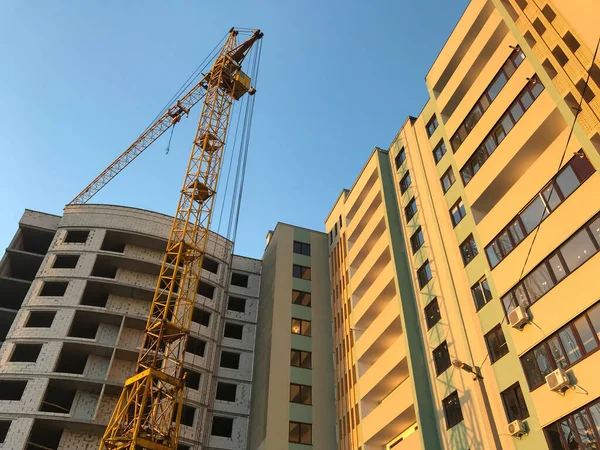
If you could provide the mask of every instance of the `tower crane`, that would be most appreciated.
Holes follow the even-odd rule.
[[[260,30],[254,30],[247,40],[237,43],[239,31],[232,28],[208,73],[145,131],[137,140],[75,198],[68,204],[84,204],[160,136],[183,117],[204,97],[204,101],[172,226],[154,294],[134,375],[127,380],[100,443],[100,450],[177,450],[184,395],[185,377],[183,361],[204,255],[207,245],[217,186],[233,101],[254,93],[250,79],[242,70],[241,65],[251,49],[264,35]]]

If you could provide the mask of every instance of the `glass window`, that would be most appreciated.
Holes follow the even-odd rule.
[[[505,135],[509,133],[512,128],[513,128],[514,124],[512,117],[511,117],[509,113],[502,118],[501,123],[504,130]]]
[[[577,433],[580,439],[583,444],[583,449],[597,449],[598,442],[595,437],[593,432],[592,423],[588,414],[586,410],[583,409],[573,414],[573,418],[576,426]]]
[[[530,304],[534,303],[554,286],[548,270],[545,264],[543,263],[523,279],[523,283],[528,295]]]
[[[480,309],[492,299],[492,296],[487,279],[485,277],[473,286],[471,288],[472,295],[476,306],[476,310]]]
[[[487,90],[487,94],[490,100],[493,101],[502,89],[506,83],[507,79],[506,75],[502,72],[500,72],[493,81]]]
[[[564,449],[560,435],[560,431],[557,424],[553,424],[543,429],[544,430],[551,450],[564,450]]]
[[[293,244],[293,252],[295,253],[302,254],[308,256],[310,256],[310,244],[296,241],[294,241]]]
[[[534,99],[531,94],[528,90],[525,90],[522,94],[520,98],[520,100],[522,104],[526,111],[529,107],[530,107],[534,100]]]
[[[533,350],[533,355],[537,364],[538,369],[542,376],[543,382],[545,381],[545,377],[553,371],[553,367],[545,346],[541,345]]]
[[[556,181],[562,193],[564,198],[568,197],[580,184],[574,171],[570,166],[566,166],[557,177]]]
[[[443,156],[446,152],[446,147],[444,142],[440,141],[433,151],[434,157],[436,164],[441,160]]]
[[[411,183],[410,173],[408,170],[405,175],[402,178],[400,182],[400,189],[401,193],[403,193],[407,190]]]
[[[463,200],[459,200],[457,204],[451,208],[450,212],[453,225],[456,226],[466,215],[466,210],[462,201]]]
[[[311,278],[311,269],[308,267],[293,264],[293,277],[308,280],[312,279]]]
[[[557,367],[565,368],[568,364],[567,360],[565,356],[557,336],[552,336],[548,341],[548,346],[553,359]],[[548,373],[552,370],[551,368]]]
[[[419,285],[421,289],[426,286],[431,279],[432,277],[431,269],[427,260],[417,271],[417,278],[418,276]]]
[[[441,181],[444,193],[446,193],[454,183],[455,181],[455,176],[454,176],[452,168],[450,167],[441,178]]]
[[[470,181],[472,179],[473,173],[470,166],[469,162],[461,169],[460,173],[463,180],[464,185],[467,185]]]
[[[530,351],[524,355],[521,359],[522,366],[530,389],[533,389],[541,385],[545,382],[544,378],[539,370],[534,351]]]
[[[509,225],[508,229],[515,244],[516,245],[522,241],[526,235],[523,233],[523,229],[519,220],[517,219],[510,225]]]
[[[436,375],[439,376],[448,369],[451,365],[450,355],[449,354],[446,341],[445,341],[437,347],[433,351],[434,364],[436,369]]]
[[[493,153],[497,146],[493,136],[490,135],[485,139],[483,143],[483,147],[484,147],[486,152],[490,155]]]
[[[462,139],[459,133],[457,132],[450,138],[451,147],[455,153],[462,143]],[[439,159],[435,158],[437,163],[441,157],[441,155]],[[434,150],[434,154],[435,156],[435,152]]]
[[[562,261],[557,253],[549,259],[549,265],[557,281],[557,282],[561,280],[566,276],[566,272],[563,265]]]
[[[426,127],[429,138],[433,133],[437,129],[438,125],[437,117],[434,115],[427,124]]]
[[[544,87],[542,83],[538,79],[534,79],[532,84],[531,87],[531,92],[534,98],[537,98],[541,93],[544,89]]]
[[[292,290],[292,302],[299,305],[311,307],[311,293],[296,290]]]
[[[516,70],[515,65],[514,65],[512,60],[508,60],[504,65],[502,69],[503,71],[507,76],[509,78],[513,75]]]
[[[589,228],[595,238],[596,242],[600,245],[600,217],[597,218],[597,219],[592,222],[589,226]]]
[[[529,413],[519,383],[517,383],[501,393],[501,395],[508,421],[509,422],[516,420],[523,420],[529,417]]]
[[[463,421],[463,417],[460,403],[458,393],[455,391],[447,397],[442,400],[443,407],[447,430]]]
[[[494,268],[502,259],[502,255],[499,248],[498,243],[494,241],[487,247],[486,248],[486,252],[490,265],[491,268]]]
[[[589,318],[593,328],[599,340],[600,340],[600,303],[599,303],[588,311],[588,314],[587,314]]]
[[[397,170],[398,170],[406,158],[406,154],[404,148],[401,148],[399,152],[395,157],[395,165]]]
[[[572,364],[582,358],[582,354],[576,339],[572,328],[569,326],[562,329],[559,333],[560,340],[566,352],[569,363]]]
[[[464,122],[464,126],[466,127],[467,131],[471,131],[477,123],[481,117],[483,113],[483,111],[480,106],[476,104],[471,111],[467,116]]]
[[[490,355],[490,360],[492,364],[508,353],[509,350],[500,324],[495,327],[484,336],[488,351]]]
[[[527,293],[522,283],[514,289],[514,296],[518,304],[524,307],[528,307],[529,305],[529,300],[527,296]]]
[[[434,298],[424,309],[427,326],[428,329],[431,329],[435,324],[441,320],[441,316],[438,303],[437,298]]]
[[[547,216],[548,212],[541,198],[538,195],[523,211],[520,215],[521,220],[525,229],[528,234],[537,227],[542,220]]]
[[[311,323],[310,321],[292,318],[291,329],[292,334],[298,334],[306,336],[311,336]]]
[[[573,169],[581,182],[585,180],[595,172],[594,168],[583,152],[582,150],[581,156],[573,158],[570,160],[569,164]]]
[[[560,252],[565,261],[567,267],[571,272],[577,268],[593,255],[596,253],[595,247],[586,229],[585,227],[560,247]]]
[[[417,211],[417,207],[415,199],[414,200],[414,196],[409,202],[404,209],[405,211],[405,215],[407,223],[408,222],[413,218]]]
[[[503,255],[506,255],[511,252],[514,247],[507,231],[502,232],[497,238],[495,242],[497,243]]]
[[[558,190],[554,183],[550,183],[542,192],[542,195],[550,211],[553,211],[562,201],[559,195]]]
[[[589,407],[590,414],[592,418],[594,424],[594,428],[599,436],[600,436],[600,402],[596,402],[595,404]]]
[[[500,144],[506,135],[505,131],[502,125],[503,124],[498,124],[494,129],[492,133],[497,143]]]
[[[519,121],[519,120],[522,116],[524,113],[524,111],[520,103],[516,102],[511,106],[510,111],[511,114],[515,122]]]
[[[508,314],[513,310],[516,308],[516,300],[515,302],[514,296],[512,292],[509,292],[501,299],[505,310],[507,315]]]
[[[471,234],[460,246],[460,250],[465,266],[469,264],[478,254],[478,250],[474,239]]]
[[[586,316],[582,316],[573,323],[575,327],[582,343],[585,352],[588,353],[594,350],[598,345],[595,334],[592,330]]]
[[[411,243],[411,247],[414,254],[424,243],[424,239],[422,231],[420,227],[419,227],[416,232],[412,235],[410,239]]]

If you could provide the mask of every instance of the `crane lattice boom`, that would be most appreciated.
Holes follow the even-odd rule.
[[[237,44],[237,31],[232,29],[212,68],[199,84],[205,92],[203,105],[179,200],[157,284],[137,365],[136,374],[127,380],[101,442],[100,449],[121,450],[176,450],[184,395],[184,380],[183,359],[202,266],[202,262],[206,248],[224,147],[233,100],[237,100],[247,92],[253,93],[249,79],[241,70],[241,64],[254,43],[263,36],[258,30],[243,43]],[[184,111],[191,103],[181,103],[180,108]],[[93,195],[94,183],[86,189]],[[81,198],[85,202],[85,191],[73,201]]]

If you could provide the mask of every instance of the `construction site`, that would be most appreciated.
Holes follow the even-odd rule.
[[[593,0],[469,0],[446,40],[437,43],[437,56],[424,74],[427,99],[415,116],[405,113],[388,132],[392,143],[374,142],[362,152],[348,186],[334,185],[338,196],[325,199],[329,209],[312,228],[279,220],[261,232],[261,258],[237,254],[246,223],[277,210],[278,191],[244,196],[246,176],[253,177],[253,113],[261,108],[259,76],[263,42],[272,38],[267,30],[233,27],[222,38],[203,35],[206,57],[136,139],[101,155],[106,164],[86,186],[73,186],[73,197],[58,215],[21,206],[0,263],[0,450],[600,450],[600,176],[600,4]],[[121,193],[106,190],[123,179],[145,191],[134,167],[159,145],[172,152],[184,138],[192,150],[176,174],[163,168],[161,177],[179,179],[178,195],[170,200],[172,215],[121,203]],[[288,176],[301,183],[333,184],[336,174],[319,178],[301,159]],[[182,123],[197,123],[193,135],[178,136]],[[310,212],[312,199],[293,207]]]

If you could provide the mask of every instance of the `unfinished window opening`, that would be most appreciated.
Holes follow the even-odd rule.
[[[182,444],[178,444],[177,449],[178,450],[191,450],[191,447],[187,445]]]
[[[56,255],[52,268],[60,268],[69,269],[76,268],[80,255]]]
[[[591,67],[589,71],[590,75],[590,79],[594,82],[596,86],[600,88],[600,67],[598,67],[598,65],[594,63]]]
[[[214,274],[218,274],[219,263],[205,256],[204,257],[202,263],[202,268]]]
[[[28,438],[26,450],[57,450],[62,436],[63,429],[44,421],[35,420]]]
[[[68,382],[56,380],[50,380],[39,409],[40,411],[56,413],[69,414],[71,409],[76,392],[76,389],[70,388]]]
[[[536,39],[533,36],[530,31],[526,31],[524,35],[524,37],[529,46],[533,48],[537,43]]]
[[[231,383],[217,382],[216,399],[218,400],[231,402],[235,402],[236,400],[237,385]]]
[[[574,53],[579,49],[580,45],[580,44],[577,40],[573,35],[573,34],[568,31],[567,31],[563,37],[563,39],[569,49]]]
[[[4,443],[6,439],[11,423],[11,420],[0,420],[0,443]]]
[[[205,353],[206,342],[200,339],[196,338],[190,335],[187,340],[186,347],[186,352],[194,354],[203,358]]]
[[[211,435],[216,436],[230,438],[232,437],[233,425],[233,418],[227,417],[218,416],[214,416],[211,429]]]
[[[568,93],[567,93],[564,99],[566,103],[571,109],[571,110],[574,115],[579,109],[579,100],[575,99],[575,96],[570,92]]]
[[[214,295],[215,287],[205,282],[201,281],[198,284],[197,294],[201,295],[210,299],[213,299]]]
[[[186,379],[186,386],[191,389],[196,390],[198,390],[200,386],[201,376],[201,374],[197,372],[190,369],[186,369],[187,376]]]
[[[99,283],[88,282],[85,288],[81,299],[80,304],[89,306],[102,307],[106,307],[107,301],[108,301],[109,293],[103,285]]]
[[[591,86],[587,85],[587,87],[586,88],[586,83],[584,79],[580,79],[578,83],[575,85],[579,93],[583,98],[588,103],[592,101],[595,97],[595,95],[591,88]]]
[[[231,285],[241,287],[247,288],[248,286],[249,276],[244,274],[236,273],[232,273],[231,278]]]
[[[66,345],[64,345],[59,356],[54,372],[60,373],[83,374],[86,366],[87,360],[89,355],[80,348]]]
[[[543,62],[542,65],[548,75],[551,79],[553,79],[557,76],[557,72],[553,65],[551,63],[547,57]]]
[[[40,255],[44,255],[47,253],[55,234],[54,232],[50,231],[21,227],[19,230],[20,240],[17,244],[16,248],[23,251]]]
[[[230,352],[226,351],[222,351],[220,361],[220,367],[224,368],[235,369],[239,369],[240,355],[239,353]]]
[[[27,380],[0,380],[0,400],[20,401],[27,385]]]
[[[526,0],[515,0],[520,9],[523,10],[527,7],[528,4]]]
[[[533,26],[537,33],[541,36],[543,35],[546,30],[546,28],[539,18],[536,18],[533,22]]]
[[[198,308],[194,308],[192,316],[192,322],[194,322],[204,326],[209,326],[210,321],[211,313],[202,309]]]
[[[15,318],[16,312],[10,313],[12,312],[4,311],[0,316],[0,344],[5,341],[6,337]]]
[[[64,296],[65,293],[68,286],[68,282],[44,282],[41,290],[38,296]]]
[[[68,337],[72,337],[90,339],[95,339],[99,326],[99,321],[91,322],[89,319],[89,315],[88,315],[81,311],[76,311],[74,318],[72,322],[71,327],[68,333]]]
[[[57,311],[31,311],[27,321],[24,327],[31,328],[48,328],[52,326],[53,321]]]
[[[124,253],[126,242],[124,237],[122,234],[108,230],[107,230],[101,246],[101,250],[114,252],[119,253]]]
[[[65,243],[81,243],[85,244],[87,240],[91,230],[68,230],[64,240]]]
[[[551,22],[556,18],[556,14],[551,7],[547,4],[542,9],[542,13],[546,18],[549,22]]]
[[[113,279],[116,277],[117,269],[117,265],[113,264],[109,256],[103,257],[102,255],[98,255],[94,264],[91,274],[93,276]]]
[[[243,325],[227,322],[225,323],[224,332],[224,337],[236,339],[241,340],[243,336]]]
[[[230,296],[228,300],[228,304],[227,309],[231,311],[234,311],[244,313],[246,304],[246,299],[237,297],[234,297]]]
[[[558,63],[563,67],[567,64],[569,60],[567,56],[562,49],[558,46],[556,46],[552,51],[553,56],[557,59]]]
[[[10,360],[12,362],[36,362],[42,348],[42,344],[15,344]]]
[[[194,425],[194,423],[196,412],[196,408],[193,407],[185,404],[182,406],[181,419],[180,423],[183,425],[190,426],[190,427]]]

